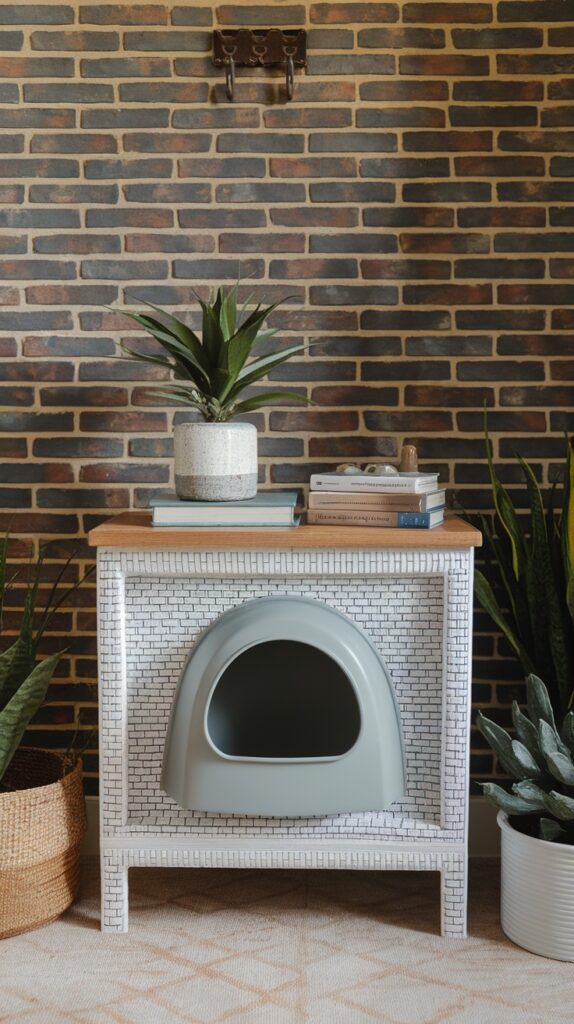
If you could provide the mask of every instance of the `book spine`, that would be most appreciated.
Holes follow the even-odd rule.
[[[428,529],[431,525],[430,513],[401,512],[377,513],[370,513],[365,511],[351,512],[338,511],[310,510],[307,516],[307,522],[311,525],[343,525],[403,528],[415,528]]]
[[[319,474],[312,474],[310,482],[311,489],[338,491],[372,493],[393,493],[402,492],[413,494],[436,487],[438,477],[433,477],[423,480],[417,481],[396,477],[382,477],[376,478],[372,476],[367,477],[351,476],[323,476]]]
[[[357,492],[341,492],[335,493],[318,491],[309,493],[309,508],[330,510],[335,511],[339,509],[343,511],[393,511],[415,512],[424,511],[424,496],[420,496],[404,494],[377,494]]]

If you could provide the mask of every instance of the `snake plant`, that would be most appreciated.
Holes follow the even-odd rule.
[[[574,711],[568,711],[558,729],[547,688],[536,675],[532,674],[527,678],[527,714],[523,713],[515,700],[512,709],[513,722],[516,738],[512,739],[506,731],[479,712],[477,719],[478,727],[496,753],[505,771],[515,780],[509,791],[494,783],[482,784],[483,792],[490,801],[510,815],[528,815],[538,820],[538,836],[546,840],[574,844]]]
[[[508,492],[501,484],[494,467],[487,435],[487,456],[495,511],[493,517],[480,516],[481,526],[485,540],[486,563],[484,571],[475,572],[475,593],[478,600],[504,635],[526,675],[533,673],[545,680],[556,716],[564,715],[572,703],[574,681],[574,438],[568,442],[563,487],[552,489],[546,506],[533,470],[524,459],[518,456],[527,489],[528,509],[526,515],[516,509]],[[554,508],[556,494],[562,496],[560,507]]]
[[[17,749],[29,723],[44,701],[49,685],[59,661],[63,654],[63,650],[37,661],[38,648],[55,612],[90,574],[90,569],[80,582],[72,585],[59,594],[58,590],[70,561],[66,562],[59,573],[42,608],[39,607],[39,589],[45,555],[41,552],[37,562],[30,567],[25,594],[24,605],[17,637],[0,656],[0,783]],[[0,540],[0,627],[6,594],[11,582],[7,578],[7,561],[8,537]]]
[[[153,390],[158,397],[173,399],[198,411],[207,422],[221,422],[243,413],[248,413],[272,401],[292,400],[306,402],[305,396],[287,391],[267,390],[245,397],[245,390],[265,377],[268,372],[304,350],[304,345],[296,344],[250,360],[256,342],[270,339],[277,331],[264,327],[265,322],[280,302],[264,308],[259,304],[248,313],[251,296],[247,299],[241,310],[237,309],[238,283],[227,290],[221,286],[206,302],[196,296],[202,311],[201,337],[181,320],[150,303],[146,304],[159,315],[159,319],[147,313],[123,312],[158,342],[165,354],[151,354],[137,351],[120,342],[121,350],[132,358],[157,365],[172,372],[174,380],[166,385],[167,391]]]

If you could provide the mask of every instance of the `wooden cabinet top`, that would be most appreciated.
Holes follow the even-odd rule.
[[[478,530],[458,517],[448,517],[442,525],[429,530],[392,528],[322,526],[305,525],[294,528],[256,528],[230,529],[155,527],[151,526],[151,512],[124,512],[92,529],[88,536],[89,543],[97,547],[143,550],[157,549],[240,550],[357,549],[460,549],[481,546],[482,538]]]

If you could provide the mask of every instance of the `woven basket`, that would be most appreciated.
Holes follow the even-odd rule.
[[[59,755],[34,749],[19,749],[3,779],[3,784],[9,791],[0,793],[0,939],[39,927],[56,919],[74,900],[79,887],[79,847],[86,830],[86,817],[80,761],[69,774],[63,776],[63,761]]]

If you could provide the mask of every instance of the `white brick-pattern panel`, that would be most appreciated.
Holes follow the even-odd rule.
[[[234,844],[229,856],[235,866],[297,866],[315,866],[423,869],[430,855],[424,846],[433,843],[434,870],[441,870],[443,882],[443,931],[461,935],[465,926],[468,732],[472,551],[141,551],[99,550],[99,630],[102,754],[102,838],[104,845],[104,881],[111,902],[104,895],[103,928],[124,929],[127,897],[127,865],[154,862],[155,850],[169,851],[168,863],[201,866],[225,865],[225,836]],[[366,631],[387,662],[401,714],[405,750],[406,796],[385,812],[369,811],[316,818],[266,818],[184,811],[160,789],[159,774],[172,698],[184,661],[204,628],[227,610],[247,600],[283,594],[308,596],[342,611]],[[329,847],[330,865],[323,864],[318,841]]]

